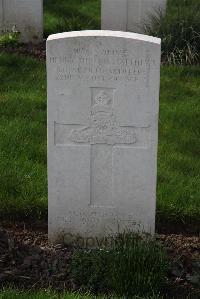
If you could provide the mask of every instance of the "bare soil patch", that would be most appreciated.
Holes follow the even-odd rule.
[[[18,288],[37,289],[52,287],[58,291],[79,289],[70,278],[69,269],[69,264],[73,249],[62,245],[53,245],[48,242],[47,229],[46,224],[40,223],[33,228],[27,228],[24,223],[13,224],[3,223],[0,226],[0,287],[7,286],[11,284]],[[192,298],[200,298],[200,236],[185,236],[182,234],[171,234],[165,235],[157,235],[158,239],[166,249],[170,260],[171,266],[168,275],[166,287],[167,298],[174,298],[171,296],[176,296],[176,298],[186,298],[187,294],[192,294]]]
[[[0,47],[0,50],[9,53],[17,54],[22,55],[30,56],[38,59],[41,61],[45,61],[46,57],[46,41],[44,41],[44,42],[37,45],[29,44],[19,44],[14,47],[10,46],[4,46]]]

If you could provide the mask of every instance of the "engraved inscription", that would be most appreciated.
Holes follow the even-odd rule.
[[[72,141],[78,143],[103,144],[113,145],[118,144],[132,144],[136,142],[136,135],[133,129],[121,128],[118,124],[112,108],[112,100],[103,88],[94,98],[94,102],[91,108],[90,123],[90,127],[73,130],[69,138]]]
[[[141,53],[137,53],[126,48],[118,49],[107,49],[102,46],[101,42],[97,42],[91,45],[89,39],[87,44],[80,42],[78,46],[68,49],[68,53],[64,53],[59,56],[50,56],[49,59],[50,64],[56,65],[55,72],[55,79],[58,81],[71,81],[75,80],[88,81],[95,81],[130,82],[136,82],[139,80],[145,80],[147,74],[153,63],[151,57],[149,57],[149,63],[147,67],[145,56],[141,58]]]

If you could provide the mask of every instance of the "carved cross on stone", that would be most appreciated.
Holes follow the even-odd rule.
[[[106,207],[113,207],[113,147],[122,145],[126,146],[133,145],[137,142],[136,133],[137,129],[146,129],[148,128],[124,127],[119,125],[116,118],[113,108],[114,89],[99,88],[95,95],[92,95],[92,102],[89,120],[90,126],[84,127],[76,126],[80,127],[76,129],[72,129],[67,139],[73,143],[78,144],[91,144],[90,167],[91,167],[90,188],[90,200],[89,205],[97,207],[104,207],[106,202]],[[59,127],[67,126],[67,124],[56,124],[56,133],[59,133]],[[62,144],[59,142],[54,142],[57,144]]]
[[[101,90],[96,96],[93,104],[91,108],[90,123],[90,127],[83,128],[72,131],[70,138],[73,142],[80,143],[90,143],[91,145],[98,144],[106,144],[110,145],[121,144],[131,144],[136,142],[135,133],[133,129],[125,129],[119,126],[116,120],[116,118],[113,112],[112,105],[112,100],[106,92],[105,90]]]

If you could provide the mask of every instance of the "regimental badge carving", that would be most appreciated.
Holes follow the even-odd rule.
[[[102,144],[114,145],[117,144],[132,144],[136,142],[136,136],[135,132],[131,127],[131,129],[120,127],[117,121],[113,111],[112,104],[112,98],[110,94],[105,89],[101,89],[95,96],[92,102],[90,118],[90,127],[87,127],[73,130],[70,135],[70,140],[76,143]]]

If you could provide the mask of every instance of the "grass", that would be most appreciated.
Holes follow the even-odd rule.
[[[19,56],[12,54],[0,53],[0,75],[1,79],[0,94],[0,181],[0,212],[2,218],[21,219],[27,218],[38,219],[46,219],[47,211],[46,126],[46,87],[45,64],[32,58]],[[199,157],[200,151],[200,107],[199,99],[200,89],[200,67],[196,66],[191,67],[163,66],[161,70],[161,87],[160,104],[159,135],[158,174],[157,211],[159,218],[166,222],[170,221],[179,223],[183,222],[198,221],[200,216],[200,202],[199,198],[200,190],[200,161]]]
[[[44,31],[46,38],[50,34],[60,32],[71,31],[73,30],[100,29],[100,0],[44,0]]]
[[[126,298],[132,298],[135,296],[150,296],[161,292],[167,271],[167,262],[165,253],[160,244],[153,239],[146,236],[142,238],[135,234],[120,234],[113,242],[112,246],[109,248],[94,249],[90,250],[76,249],[71,260],[71,276],[76,285],[78,285],[81,290],[85,291],[89,290],[97,294],[102,293],[110,292]]]
[[[15,290],[9,289],[11,290],[4,290],[0,291],[0,299],[105,299],[109,297],[99,296],[89,295],[81,295],[73,293],[60,294],[60,295],[52,291],[48,291],[32,292],[27,292],[29,291],[22,292]],[[131,299],[162,299],[162,297],[155,295],[151,296],[145,297],[140,297],[136,296]],[[108,298],[111,299],[117,299],[117,297],[110,297]]]
[[[200,88],[200,68],[195,66],[191,67],[178,67],[166,66],[162,67],[161,78],[160,110],[159,127],[159,139],[158,168],[157,211],[159,216],[167,221],[171,220],[175,222],[184,222],[189,223],[195,220],[199,221],[200,211],[200,202],[199,198],[200,192],[200,175],[199,171],[200,167],[200,122],[197,120],[200,119],[200,104],[199,100]]]
[[[0,76],[1,80],[0,93],[0,177],[1,181],[0,188],[0,212],[2,218],[35,219],[47,219],[47,188],[46,165],[46,85],[45,64],[31,58],[2,53],[0,53]],[[199,157],[200,151],[200,106],[199,101],[200,87],[200,68],[196,66],[189,67],[163,66],[161,73],[161,84],[159,134],[158,177],[157,208],[158,221],[181,223],[188,223],[199,220],[200,212],[200,203],[199,199],[200,189],[200,177],[199,173],[200,165]],[[94,29],[100,27],[100,0],[44,0],[45,24],[45,35],[59,31],[82,29]],[[198,7],[200,0],[187,0],[181,1],[181,11],[180,7],[180,0],[169,0],[167,18],[174,20],[177,15],[192,16],[193,7]]]
[[[152,17],[152,26],[147,25],[146,30],[147,34],[159,37],[162,39],[162,61],[169,64],[200,64],[200,0],[168,0],[166,15],[161,15],[158,13]],[[101,17],[101,0],[44,0],[44,37],[47,38],[49,34],[68,31],[92,29],[100,29]],[[16,40],[12,35],[7,35],[0,39],[0,44],[15,45]]]
[[[147,34],[159,37],[162,39],[162,58],[164,62],[172,64],[194,64],[200,62],[200,0],[168,0],[167,11],[165,16],[158,15],[153,17],[153,26],[147,26]],[[44,0],[44,27],[45,37],[53,33],[76,30],[95,29],[100,29],[101,8],[100,10],[101,0]]]
[[[37,218],[46,216],[47,202],[46,154],[46,94],[45,71],[44,65],[30,58],[25,58],[14,55],[4,54],[0,53],[0,76],[1,80],[0,93],[0,156],[0,210],[1,216],[6,215],[15,215],[20,218],[31,217]]]
[[[200,0],[168,0],[167,11],[166,16],[159,15],[152,17],[153,25],[147,27],[147,34],[159,37],[162,39],[162,60],[167,63],[174,64],[191,64],[200,63]]]
[[[19,37],[20,34],[17,32],[11,32],[7,33],[3,34],[5,35],[0,35],[0,47],[7,46],[14,47],[18,45],[18,41]]]

